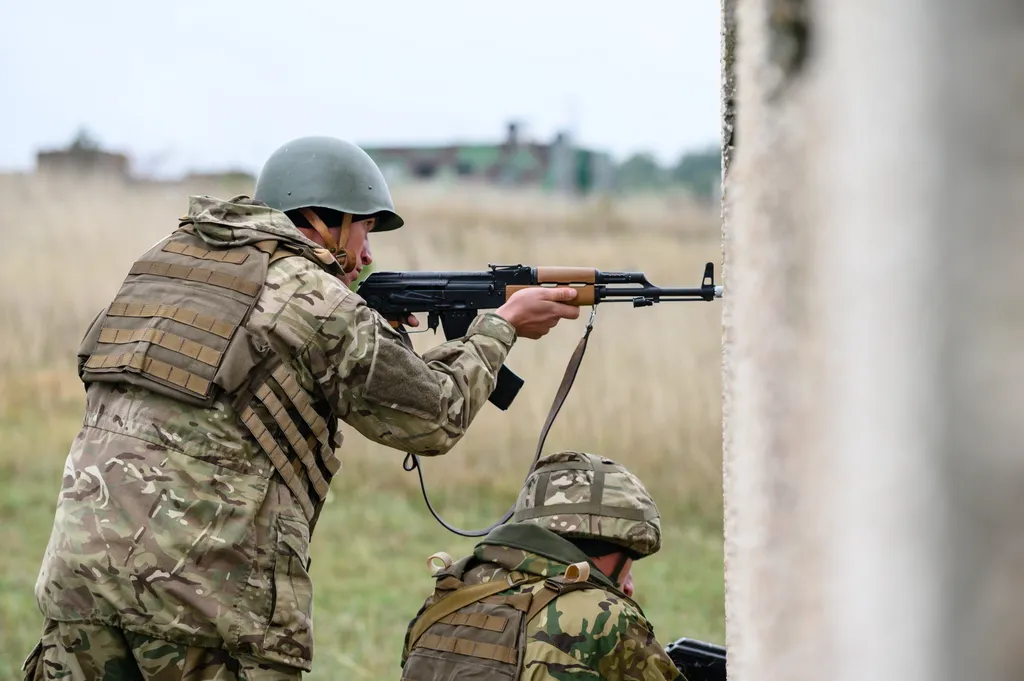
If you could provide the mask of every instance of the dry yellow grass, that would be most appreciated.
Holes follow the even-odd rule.
[[[74,352],[86,326],[117,289],[131,261],[170,230],[186,209],[188,193],[209,193],[226,197],[249,187],[128,186],[99,180],[75,182],[10,175],[0,177],[0,432],[0,522],[12,529],[0,535],[15,551],[7,564],[0,560],[0,628],[33,613],[31,588],[52,517],[61,464],[80,417],[82,390],[74,371]],[[661,634],[718,637],[722,625],[719,539],[721,506],[720,303],[686,302],[635,309],[626,304],[600,306],[588,353],[575,385],[549,437],[546,451],[574,447],[621,459],[648,484],[678,545],[637,573],[646,576],[655,622],[668,617],[671,626],[697,628]],[[611,270],[644,270],[657,285],[697,286],[705,261],[721,262],[718,217],[680,197],[578,201],[488,189],[395,187],[395,200],[408,225],[402,231],[374,236],[372,246],[379,269],[486,269],[488,262],[591,266]],[[487,405],[465,439],[448,456],[423,462],[428,483],[445,515],[476,526],[511,504],[533,453],[538,433],[571,352],[584,329],[586,313],[578,321],[563,323],[543,340],[518,342],[507,362],[527,383],[507,413]],[[415,475],[401,471],[402,453],[373,445],[347,430],[342,470],[333,490],[328,516],[342,522],[356,513],[347,547],[331,547],[332,528],[314,546],[314,555],[328,555],[314,570],[328,570],[332,557],[359,545],[369,556],[379,537],[357,535],[359,526],[380,534],[398,526],[428,537],[389,544],[393,561],[419,564],[422,556],[401,554],[410,542],[435,550],[451,537],[424,515]],[[342,636],[352,628],[359,643],[317,640],[324,656],[373,674],[394,674],[393,661],[380,651],[401,641],[401,628],[411,612],[384,613],[381,601],[366,604],[372,624],[352,624],[350,586],[319,574],[328,610],[318,605],[317,630]],[[0,646],[0,679],[35,633],[34,622],[9,651]],[[663,595],[675,595],[698,613],[677,613],[671,603],[656,602]],[[419,350],[444,340],[440,333],[413,336]],[[402,505],[375,509],[387,499],[400,499]],[[453,553],[472,544],[454,538]],[[354,511],[343,501],[357,498],[362,505]]]
[[[0,403],[79,398],[81,390],[72,367],[75,349],[86,325],[116,291],[128,266],[140,252],[163,236],[187,207],[187,192],[231,193],[248,187],[127,186],[99,180],[59,181],[30,176],[0,176],[0,223],[5,245],[0,257]],[[629,304],[601,305],[587,356],[573,391],[549,438],[549,447],[587,448],[626,460],[655,476],[654,482],[673,492],[692,496],[711,512],[720,492],[720,303],[686,302],[635,309]],[[659,285],[698,285],[704,261],[720,261],[717,219],[678,198],[580,202],[523,193],[410,187],[394,191],[409,227],[373,238],[374,255],[380,269],[485,269],[488,263],[525,263],[545,265],[590,265],[605,269],[642,269]],[[523,472],[564,367],[585,325],[582,319],[562,324],[541,341],[521,341],[512,351],[508,365],[528,381],[514,406],[504,413],[489,406],[451,457],[427,462],[427,474],[435,484],[495,479],[515,482]],[[347,466],[359,470],[382,459],[392,471],[397,455],[352,436],[343,453]],[[413,336],[420,349],[444,340],[430,332]]]

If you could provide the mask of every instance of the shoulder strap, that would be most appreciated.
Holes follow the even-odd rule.
[[[528,623],[535,617],[556,598],[563,592],[557,589],[551,588],[546,582],[544,587],[533,595],[533,599],[530,607],[525,617],[525,621]]]
[[[497,579],[462,588],[434,603],[425,610],[411,628],[406,647],[407,655],[417,641],[429,627],[445,617],[475,602],[530,581],[537,579],[529,575],[523,575],[517,579],[512,578],[518,573],[512,572],[504,579]]]
[[[274,253],[269,256],[268,265],[284,258],[300,256],[300,254],[292,252],[292,251],[286,248],[279,248]]]
[[[626,594],[596,582],[592,582],[590,578],[590,563],[582,561],[568,566],[563,574],[559,574],[544,581],[544,588],[535,592],[526,614],[525,622],[529,622],[534,618],[556,598],[571,591],[580,591],[584,589],[600,589],[604,591],[610,591],[616,595],[632,601]]]
[[[561,574],[557,577],[548,578],[544,583],[544,588],[534,593],[534,599],[529,603],[529,608],[526,612],[526,622],[530,622],[534,618],[556,598],[571,591],[579,591],[583,589],[604,589],[601,585],[591,582],[585,577],[581,580],[566,579],[567,569],[565,574]]]

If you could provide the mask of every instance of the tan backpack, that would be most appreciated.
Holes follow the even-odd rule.
[[[451,679],[483,680],[488,679],[516,681],[522,672],[526,625],[556,598],[570,591],[593,588],[606,589],[603,585],[590,580],[590,566],[586,561],[570,565],[562,575],[547,577],[515,571],[499,570],[489,581],[471,584],[463,581],[471,555],[453,564],[449,555],[442,552],[429,557],[427,564],[433,566],[435,560],[442,560],[445,567],[435,573],[435,591],[408,628],[402,659],[402,681],[447,681]],[[498,595],[511,589],[517,589],[513,594]]]

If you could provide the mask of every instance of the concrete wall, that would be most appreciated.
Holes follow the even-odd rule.
[[[725,0],[725,16],[735,7],[736,147],[728,163],[724,198],[724,359],[727,627],[731,679],[758,681],[1024,679],[1024,193],[1024,10],[1012,0],[860,0],[856,2]]]

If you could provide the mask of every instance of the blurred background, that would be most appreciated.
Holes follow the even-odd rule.
[[[33,587],[51,524],[64,458],[82,420],[83,390],[74,371],[74,354],[86,325],[115,292],[134,258],[175,227],[192,194],[248,194],[265,156],[290,138],[321,133],[361,144],[381,164],[407,228],[371,239],[376,269],[486,269],[488,264],[577,265],[612,270],[642,270],[660,286],[697,286],[707,260],[721,269],[719,210],[719,9],[717,3],[576,1],[500,3],[396,0],[361,3],[264,2],[78,3],[39,0],[1,8],[0,76],[5,134],[0,141],[0,527],[0,679],[13,679],[40,632]],[[636,594],[664,644],[683,635],[724,643],[721,450],[721,302],[602,307],[580,375],[549,437],[546,450],[582,449],[618,459],[644,479],[663,513],[664,549],[635,567]],[[404,628],[432,587],[424,559],[437,550],[464,555],[475,543],[446,532],[427,513],[414,475],[401,470],[402,453],[367,443],[347,428],[340,472],[312,543],[316,644],[313,679],[396,677]],[[507,362],[527,383],[507,413],[487,405],[463,442],[444,458],[423,462],[429,491],[445,518],[461,527],[488,525],[514,501],[565,365],[584,328],[586,314],[539,341],[521,341]],[[444,339],[425,332],[412,337],[421,351]]]

